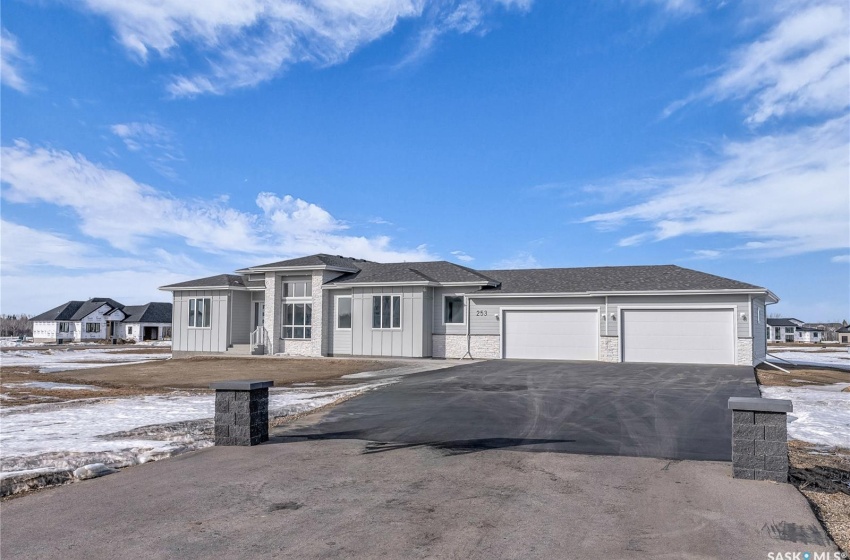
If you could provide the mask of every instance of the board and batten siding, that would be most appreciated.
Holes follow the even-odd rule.
[[[352,289],[352,355],[375,356],[422,357],[426,351],[424,329],[426,323],[424,305],[427,288],[405,286],[407,287],[363,288]],[[401,295],[401,329],[372,329],[372,297],[376,295]]]
[[[188,290],[174,292],[173,309],[172,349],[176,351],[197,352],[226,352],[228,344],[228,326],[229,290]],[[189,298],[211,298],[211,326],[207,328],[188,327],[188,302]]]

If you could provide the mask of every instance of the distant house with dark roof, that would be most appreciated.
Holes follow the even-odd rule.
[[[171,303],[153,302],[138,306],[126,306],[109,298],[92,298],[85,301],[70,301],[32,318],[34,343],[107,342],[119,339],[131,339],[137,341],[171,339]]]
[[[771,343],[815,343],[820,342],[824,339],[825,329],[821,326],[809,326],[799,319],[793,318],[769,318],[767,321],[768,326],[767,333],[767,340]]]
[[[836,330],[837,339],[839,343],[850,343],[850,325],[845,325],[840,328]]]
[[[173,353],[176,357],[202,353],[243,353],[318,356],[359,356],[541,359],[754,365],[765,357],[765,305],[779,299],[763,287],[672,265],[514,270],[477,270],[448,262],[379,263],[334,255],[319,254],[244,268],[235,272],[173,284],[160,288],[173,293],[174,313]]]

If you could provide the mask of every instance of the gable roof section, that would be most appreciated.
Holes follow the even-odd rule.
[[[123,305],[109,298],[92,298],[85,301],[72,300],[30,319],[33,321],[78,321],[84,318],[105,304],[109,305],[111,309],[124,309]]]
[[[486,270],[481,273],[500,282],[500,286],[493,288],[483,288],[480,293],[502,293],[523,294],[548,293],[625,292],[660,291],[681,291],[744,290],[767,291],[758,286],[673,265],[657,265],[653,266],[628,266],[511,270]]]
[[[795,327],[800,328],[801,324],[797,319],[791,318],[768,318],[766,323],[770,326],[789,327]]]
[[[172,304],[163,302],[150,302],[146,304],[137,306],[126,306],[123,310],[127,316],[123,322],[142,323],[172,323]]]
[[[367,261],[359,263],[360,268],[358,272],[347,274],[328,283],[335,285],[412,283],[422,284],[429,283],[457,284],[464,283],[479,285],[495,284],[494,280],[474,270],[445,261],[418,262],[406,263],[376,263]]]
[[[191,289],[195,288],[202,289],[243,288],[245,284],[242,276],[231,274],[221,274],[214,276],[177,283],[160,287],[163,290],[186,289]]]
[[[307,256],[249,267],[238,272],[272,269],[293,268],[311,268],[315,269],[328,268],[355,271],[360,269],[362,263],[369,263],[370,261],[337,255],[321,254]]]

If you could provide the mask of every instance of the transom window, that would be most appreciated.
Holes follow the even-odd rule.
[[[464,324],[464,300],[463,296],[444,296],[444,323],[449,324]]]
[[[296,304],[284,304],[284,313],[283,338],[294,339],[311,339],[312,310],[312,304],[306,303],[298,303]]]
[[[350,329],[352,324],[352,318],[351,313],[352,301],[352,297],[337,297],[337,329]]]
[[[400,329],[401,296],[393,296],[387,295],[385,296],[373,296],[373,316],[372,327],[375,329]]]
[[[188,326],[195,328],[209,328],[211,324],[211,298],[189,298],[188,303]]]
[[[101,324],[99,323],[86,323],[86,332],[89,333],[97,333],[101,332]]]
[[[283,281],[283,297],[287,298],[312,297],[312,280],[295,280],[291,281]]]
[[[68,322],[60,322],[58,327],[58,331],[62,333],[65,333],[70,332],[70,323]]]

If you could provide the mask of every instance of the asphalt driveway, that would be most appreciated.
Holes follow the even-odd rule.
[[[493,360],[412,376],[397,384],[341,404],[317,421],[313,419],[276,432],[287,439],[354,439],[370,441],[375,449],[415,445],[422,445],[451,450],[510,448],[522,450],[700,460],[731,461],[731,412],[726,409],[729,396],[759,396],[752,367],[651,364],[621,364]]]

